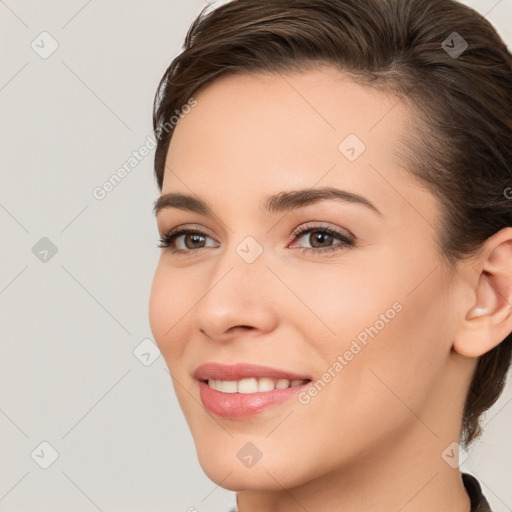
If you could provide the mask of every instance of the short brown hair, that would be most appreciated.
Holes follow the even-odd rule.
[[[157,184],[162,189],[166,157],[172,134],[165,123],[201,88],[226,73],[302,71],[323,63],[345,72],[358,83],[394,93],[410,106],[414,125],[403,145],[403,156],[409,171],[427,185],[440,201],[443,215],[437,239],[440,252],[449,265],[474,253],[488,237],[506,226],[512,226],[512,204],[504,192],[512,182],[512,55],[492,25],[476,11],[453,0],[234,0],[207,13],[208,6],[199,14],[187,33],[183,52],[174,59],[163,75],[155,95],[153,121],[157,144],[154,163]],[[510,333],[499,345],[479,358],[466,399],[461,428],[461,439],[466,447],[481,435],[480,415],[494,404],[503,390],[511,360],[512,338]],[[469,45],[459,56],[449,51],[459,36]]]

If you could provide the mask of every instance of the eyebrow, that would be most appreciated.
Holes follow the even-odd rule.
[[[329,187],[313,188],[289,191],[285,191],[267,197],[264,204],[264,211],[268,213],[275,213],[288,211],[301,208],[325,200],[339,200],[344,202],[362,205],[382,216],[382,214],[375,205],[363,196],[351,192]],[[153,210],[155,217],[162,210],[168,208],[173,208],[197,213],[212,217],[216,216],[213,211],[206,202],[193,196],[180,193],[168,193],[162,195],[155,201]]]

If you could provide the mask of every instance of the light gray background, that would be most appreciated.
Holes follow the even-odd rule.
[[[0,219],[2,247],[0,251],[0,297],[1,333],[0,389],[0,512],[141,511],[226,511],[235,494],[218,487],[204,475],[197,460],[193,441],[178,405],[164,360],[157,352],[136,358],[137,348],[144,354],[154,346],[148,320],[149,292],[158,257],[158,235],[151,207],[159,192],[153,177],[153,150],[102,200],[96,200],[91,191],[105,182],[151,136],[151,109],[154,92],[163,71],[180,50],[187,28],[205,4],[202,0],[153,0],[145,2],[113,0],[0,0],[1,65],[0,70],[0,150],[1,160]],[[494,512],[512,511],[511,465],[512,385],[486,416],[486,433],[461,468],[478,476]],[[487,16],[510,46],[512,42],[512,0],[478,0],[465,2]],[[55,255],[40,253],[37,258],[32,248],[45,236],[58,248]],[[49,51],[51,42],[40,33],[46,31],[59,43],[56,52],[44,59],[30,45],[35,40],[40,52]],[[51,449],[40,443],[47,442],[58,452],[58,458],[46,470],[39,466],[50,461]]]

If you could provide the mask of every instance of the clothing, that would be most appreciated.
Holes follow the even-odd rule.
[[[478,481],[474,476],[467,473],[461,473],[464,486],[470,498],[471,503],[471,507],[470,512],[492,512],[489,504],[482,492],[481,486]],[[228,512],[238,512],[238,510],[235,505],[235,507],[231,508]]]
[[[465,488],[467,492],[470,497],[471,503],[471,508],[470,512],[492,512],[489,504],[482,492],[481,487],[478,481],[474,476],[467,473],[462,473],[462,478]]]

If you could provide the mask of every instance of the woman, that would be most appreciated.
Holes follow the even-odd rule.
[[[189,30],[183,51],[165,71],[155,98],[154,127],[157,138],[155,173],[162,196],[154,203],[162,250],[153,283],[149,311],[152,332],[169,368],[177,396],[194,439],[201,467],[214,483],[236,492],[238,512],[270,511],[365,512],[400,510],[462,512],[491,510],[476,477],[460,472],[458,460],[459,441],[465,449],[480,436],[479,416],[494,403],[502,391],[512,355],[512,204],[507,190],[512,184],[512,56],[492,26],[474,10],[450,0],[236,0],[198,17]]]

